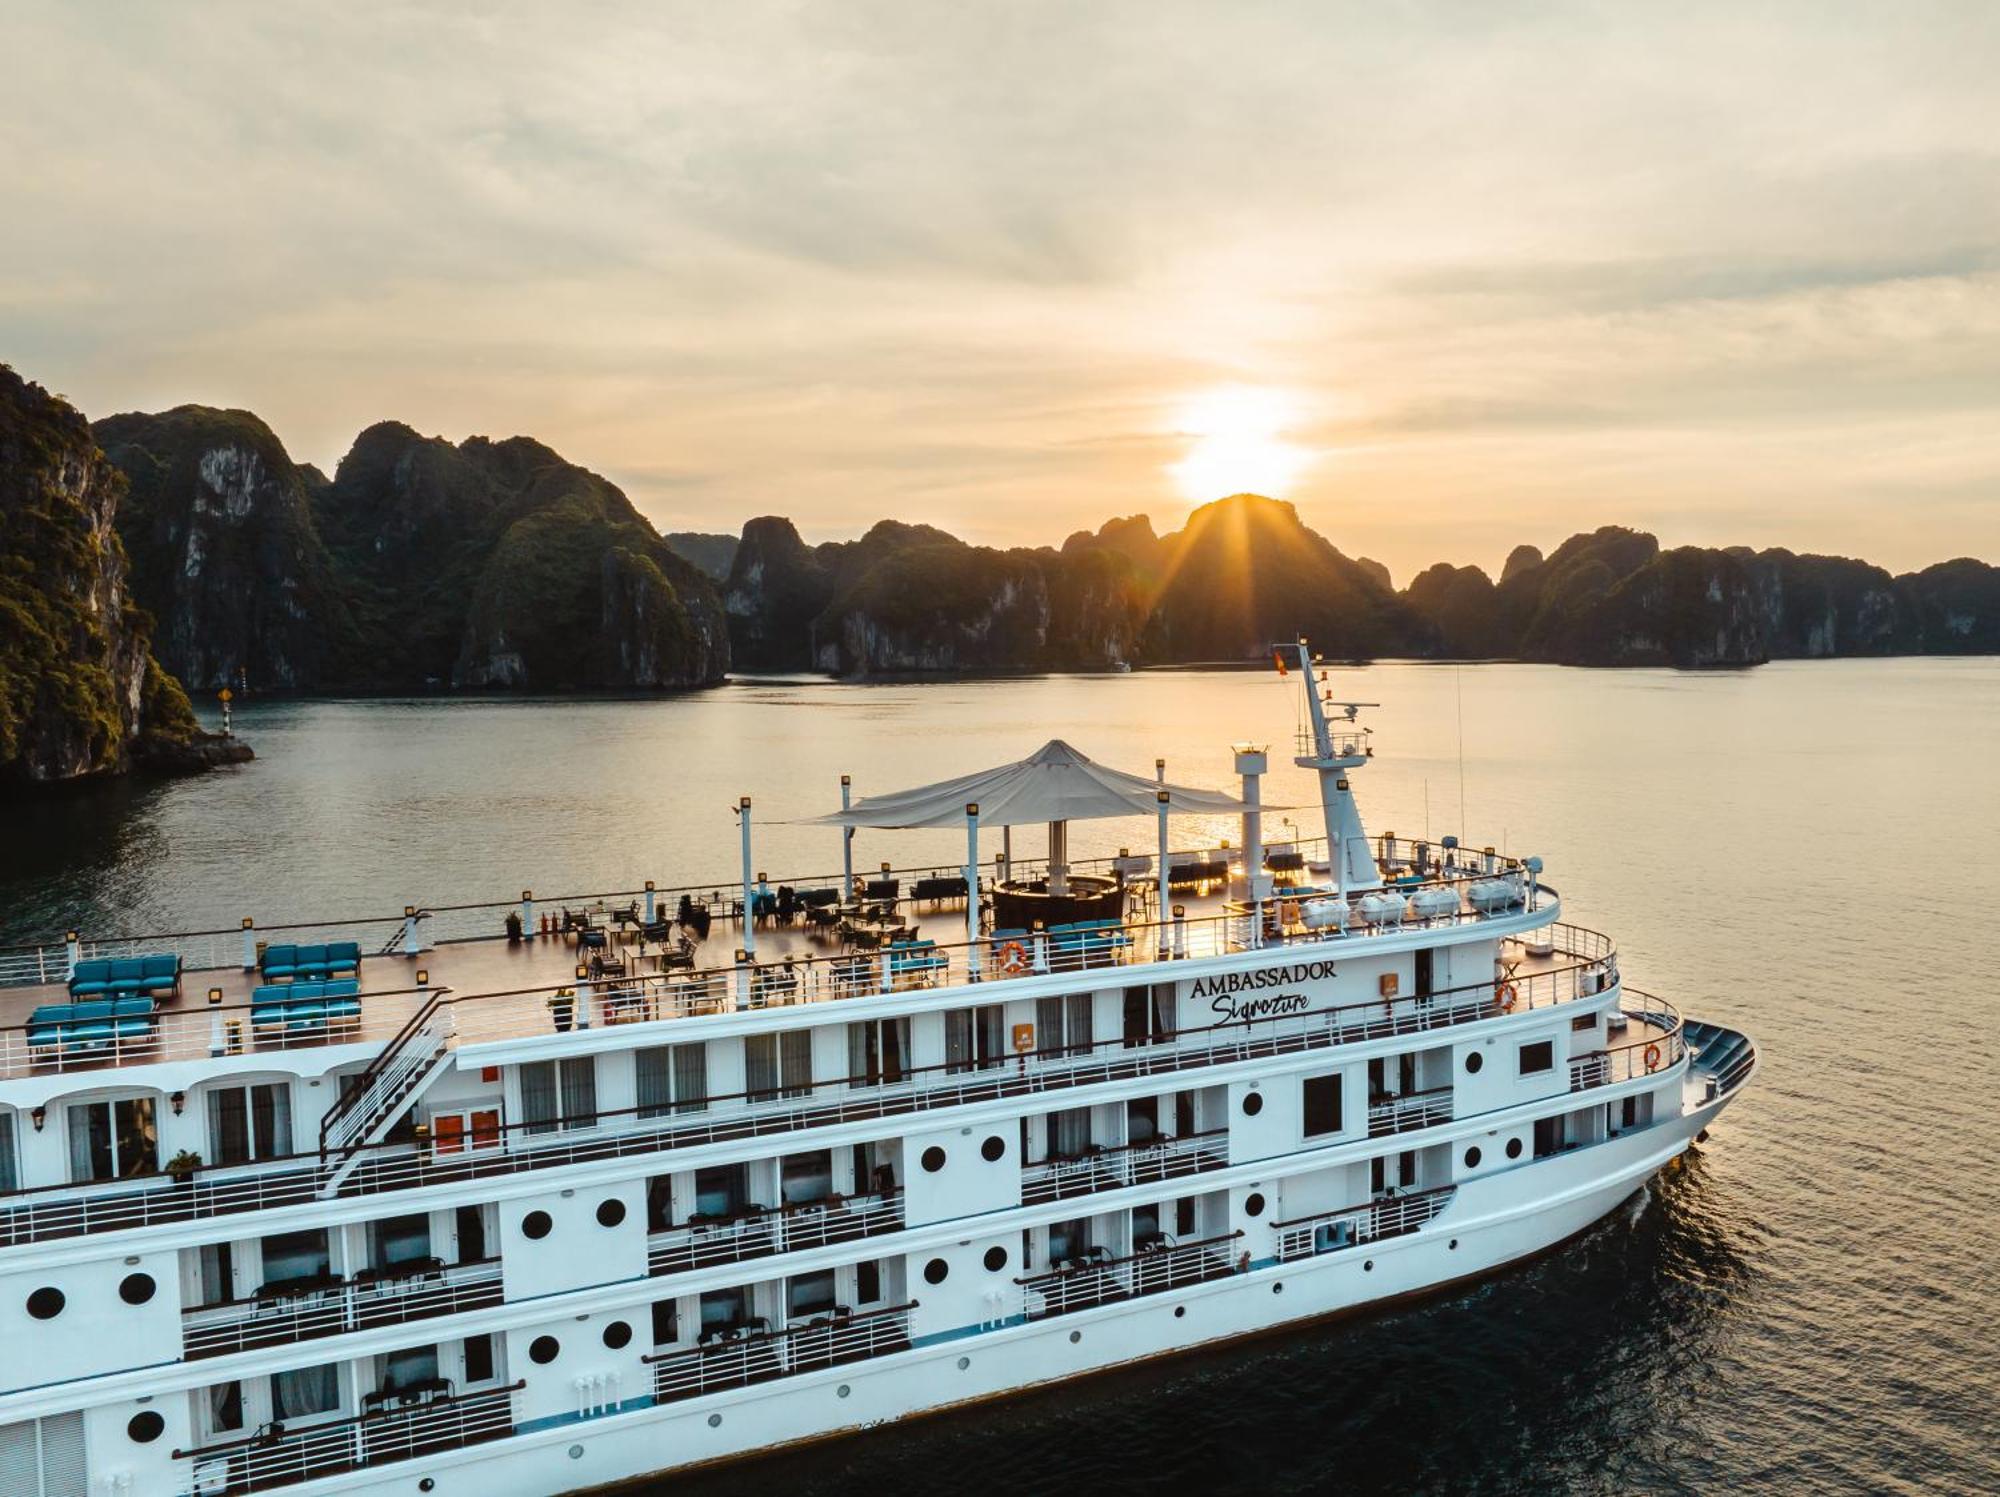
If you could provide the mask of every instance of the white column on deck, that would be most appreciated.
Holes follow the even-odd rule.
[[[981,970],[976,948],[980,937],[978,882],[979,868],[978,831],[979,821],[979,808],[976,802],[966,805],[967,831],[967,851],[964,871],[967,883],[967,929],[968,953],[966,966],[969,977],[976,981]]]
[[[746,795],[740,798],[738,810],[741,848],[742,930],[742,947],[751,959],[755,958],[755,943],[753,909],[753,877],[751,824],[752,816],[752,798]]]
[[[851,826],[843,826],[843,902],[852,902],[854,897],[853,852],[851,848],[856,830]],[[841,792],[841,802],[843,813],[851,808],[851,776],[844,774],[840,778]]]
[[[1163,788],[1156,793],[1158,836],[1157,893],[1156,920],[1158,924],[1161,958],[1167,955],[1169,900],[1169,820],[1170,792]],[[1163,772],[1164,760],[1160,764]]]

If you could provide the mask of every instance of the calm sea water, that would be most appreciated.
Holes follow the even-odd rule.
[[[2000,1202],[1992,1020],[2000,922],[1983,863],[2000,820],[2000,660],[1791,663],[1735,675],[1387,665],[1340,674],[1341,691],[1376,703],[1378,759],[1357,780],[1372,831],[1445,833],[1463,823],[1471,839],[1542,856],[1573,920],[1614,934],[1631,983],[1755,1034],[1764,1070],[1696,1156],[1583,1239],[1534,1264],[1411,1308],[1304,1330],[668,1483],[674,1493],[1042,1492],[1989,1491],[2000,1489]],[[864,794],[979,768],[1061,736],[1108,763],[1222,785],[1232,738],[1290,746],[1295,690],[1266,673],[1141,674],[878,688],[756,681],[677,701],[379,701],[258,704],[238,716],[261,758],[242,772],[0,811],[0,939],[84,927],[132,932],[398,910],[405,904],[731,876],[736,795],[756,796],[758,861],[773,873],[837,869],[836,835],[781,823],[833,807],[842,770]],[[961,835],[863,834],[860,863],[959,857]],[[1150,841],[1141,823],[1076,828],[1079,853]],[[1267,801],[1306,800],[1304,776],[1278,768]]]

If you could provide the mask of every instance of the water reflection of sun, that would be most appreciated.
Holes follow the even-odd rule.
[[[1311,458],[1308,450],[1283,440],[1281,434],[1294,420],[1293,402],[1281,392],[1256,387],[1232,386],[1206,391],[1190,400],[1176,423],[1176,430],[1195,439],[1185,458],[1169,468],[1182,494],[1197,504],[1244,491],[1282,498]]]

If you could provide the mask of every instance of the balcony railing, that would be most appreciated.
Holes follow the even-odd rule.
[[[363,1282],[351,1281],[287,1298],[254,1298],[192,1308],[182,1315],[186,1357],[199,1359],[488,1307],[503,1301],[500,1261],[494,1258],[436,1268],[420,1273]]]
[[[1239,1271],[1234,1246],[1244,1233],[1238,1232],[1187,1243],[1167,1243],[1122,1257],[1083,1262],[1053,1272],[1016,1280],[1023,1293],[1023,1312],[1026,1320],[1037,1320],[1224,1277]]]
[[[913,1068],[895,1083],[845,1076],[805,1086],[803,1099],[743,1093],[707,1098],[704,1111],[669,1121],[638,1117],[638,1109],[596,1115],[590,1123],[550,1133],[546,1124],[510,1124],[498,1130],[495,1145],[447,1154],[404,1146],[372,1145],[338,1188],[342,1198],[480,1179],[576,1163],[621,1158],[1157,1076],[1383,1038],[1423,1033],[1595,995],[1616,976],[1612,957],[1515,978],[1498,988],[1489,982],[1424,995],[1379,998],[1292,1014],[1260,1016],[1189,1029],[1138,1045],[1117,1037],[1062,1051]],[[46,1187],[16,1194],[13,1208],[0,1211],[0,1247],[88,1233],[142,1227],[313,1201],[330,1171],[313,1155],[292,1167],[267,1166],[245,1173],[136,1190],[42,1199],[77,1187]]]
[[[852,1241],[901,1229],[904,1218],[901,1192],[887,1194],[787,1207],[779,1210],[764,1209],[726,1221],[693,1224],[654,1232],[649,1239],[649,1273],[659,1275]]]
[[[1644,1021],[1657,1032],[1627,1044],[1572,1058],[1569,1063],[1570,1091],[1576,1092],[1638,1079],[1670,1070],[1682,1061],[1687,1052],[1682,1020],[1673,1006],[1653,996],[1628,990],[1649,1007],[1642,1010],[1625,1009],[1629,1016]]]
[[[832,1315],[780,1331],[732,1333],[713,1343],[646,1356],[644,1360],[654,1366],[654,1397],[661,1402],[679,1400],[892,1354],[910,1348],[909,1315],[916,1301],[889,1308],[850,1316]]]
[[[1033,1205],[1114,1189],[1165,1181],[1224,1167],[1227,1163],[1226,1128],[1141,1144],[1097,1150],[1075,1159],[1050,1160],[1023,1168],[1022,1204]]]
[[[1453,1113],[1453,1088],[1445,1087],[1370,1102],[1368,1112],[1368,1136],[1373,1138],[1413,1131],[1451,1120]]]
[[[1448,1185],[1417,1192],[1381,1197],[1353,1206],[1274,1223],[1278,1235],[1277,1256],[1280,1261],[1309,1257],[1415,1231],[1440,1213],[1455,1195],[1456,1185]]]
[[[526,1385],[519,1381],[508,1386],[437,1399],[414,1407],[383,1411],[295,1430],[264,1434],[226,1444],[173,1453],[176,1458],[192,1461],[192,1490],[202,1497],[233,1497],[461,1448],[507,1436],[513,1432],[512,1394]]]

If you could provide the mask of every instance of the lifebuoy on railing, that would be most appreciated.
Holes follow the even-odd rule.
[[[1661,1050],[1657,1044],[1649,1044],[1644,1053],[1645,1069],[1650,1073],[1657,1069],[1661,1059]]]
[[[1514,982],[1508,981],[1499,985],[1496,995],[1502,1013],[1511,1013],[1515,1009],[1518,999],[1518,988]]]
[[[1009,975],[1018,975],[1027,971],[1030,965],[1028,953],[1020,942],[1011,940],[1002,945],[999,951],[999,963],[1003,972]]]

